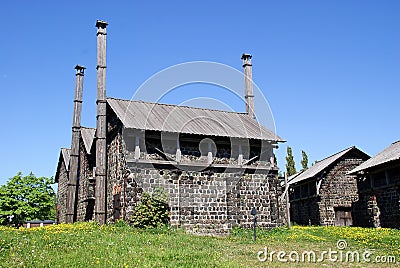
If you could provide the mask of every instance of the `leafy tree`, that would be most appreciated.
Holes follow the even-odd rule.
[[[304,170],[308,169],[308,157],[305,151],[303,149],[302,152],[302,158],[301,163],[302,167]]]
[[[140,204],[136,207],[130,219],[133,226],[141,228],[162,226],[168,224],[170,215],[169,216],[168,196],[162,188],[156,188],[152,195],[148,193],[143,193]]]
[[[25,220],[48,220],[55,219],[55,212],[56,196],[54,190],[50,187],[53,182],[53,178],[37,177],[32,173],[27,176],[23,177],[20,171],[17,175],[9,179],[6,184],[0,186],[0,224],[5,224],[10,223],[21,224]],[[8,218],[12,217],[11,223]]]
[[[295,163],[291,147],[287,147],[286,165],[286,169],[288,176],[290,176],[296,173]]]

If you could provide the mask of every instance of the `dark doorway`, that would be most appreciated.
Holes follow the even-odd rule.
[[[85,216],[85,221],[91,221],[95,218],[93,217],[94,215],[94,210],[95,200],[93,199],[89,199],[87,204]]]

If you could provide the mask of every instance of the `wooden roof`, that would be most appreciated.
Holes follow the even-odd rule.
[[[380,166],[380,165],[388,163],[393,161],[400,160],[400,141],[396,141],[398,142],[393,142],[391,145],[375,156],[366,161],[356,168],[351,171],[350,174],[359,173],[357,172],[363,171]]]
[[[289,177],[288,184],[291,185],[306,180],[310,178],[315,177],[332,165],[339,159],[347,154],[352,151],[357,151],[357,153],[361,155],[364,159],[368,159],[370,157],[369,156],[354,146],[352,146],[326,158],[322,160],[315,163],[314,165],[307,169],[303,171],[301,171]]]
[[[191,107],[166,104],[152,103],[140,101],[133,101],[111,98],[107,98],[107,102],[126,128],[161,131],[163,132],[182,133],[203,135],[265,140],[273,142],[284,142],[284,140],[271,131],[267,129],[244,113],[239,113]]]
[[[96,129],[93,128],[81,127],[81,136],[84,144],[85,150],[87,154],[90,154],[92,146],[94,145],[95,133]],[[69,171],[70,156],[71,150],[70,148],[61,148],[55,178],[55,182],[58,182],[60,169],[62,164],[64,164],[67,172]]]
[[[96,129],[93,128],[81,127],[81,136],[83,140],[87,155],[88,154],[90,154],[94,139],[95,139],[95,135]]]
[[[62,165],[64,165],[66,169],[67,173],[69,170],[70,154],[71,150],[68,148],[61,148],[60,152],[59,159],[56,172],[55,178],[55,182],[57,183],[59,179],[59,174],[61,166]]]

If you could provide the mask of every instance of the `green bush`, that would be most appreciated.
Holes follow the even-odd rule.
[[[130,219],[133,226],[140,228],[159,227],[168,224],[170,218],[168,202],[168,197],[165,192],[162,188],[157,188],[151,196],[149,193],[143,193],[140,204],[136,207]]]
[[[120,219],[116,221],[115,224],[116,227],[125,228],[129,226],[127,222],[122,219]]]

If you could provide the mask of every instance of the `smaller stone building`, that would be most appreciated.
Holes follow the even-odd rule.
[[[303,170],[289,178],[290,194],[290,210],[291,220],[302,225],[323,225],[348,226],[353,225],[352,204],[358,200],[356,179],[354,175],[349,175],[348,172],[358,166],[370,157],[359,149],[353,146],[317,162],[307,170]]]
[[[65,222],[66,209],[67,191],[68,177],[70,157],[70,153],[71,149],[67,148],[61,148],[60,151],[58,163],[56,172],[55,177],[55,181],[58,185],[57,196],[56,219],[56,223]]]
[[[400,228],[400,140],[393,143],[383,151],[354,169],[349,173],[357,175],[357,185],[359,197],[359,201],[354,205],[355,223],[357,226],[370,227],[379,227]]]
[[[83,186],[78,188],[79,201],[76,205],[78,209],[74,220],[81,221],[88,221],[94,219],[94,188],[95,184],[93,175],[93,171],[95,164],[95,148],[94,144],[95,132],[94,128],[81,127],[79,138],[79,176],[78,183]],[[55,178],[55,182],[58,183],[57,202],[57,223],[66,222],[65,218],[67,206],[67,192],[69,180],[69,172],[71,149],[67,148],[61,148]]]

